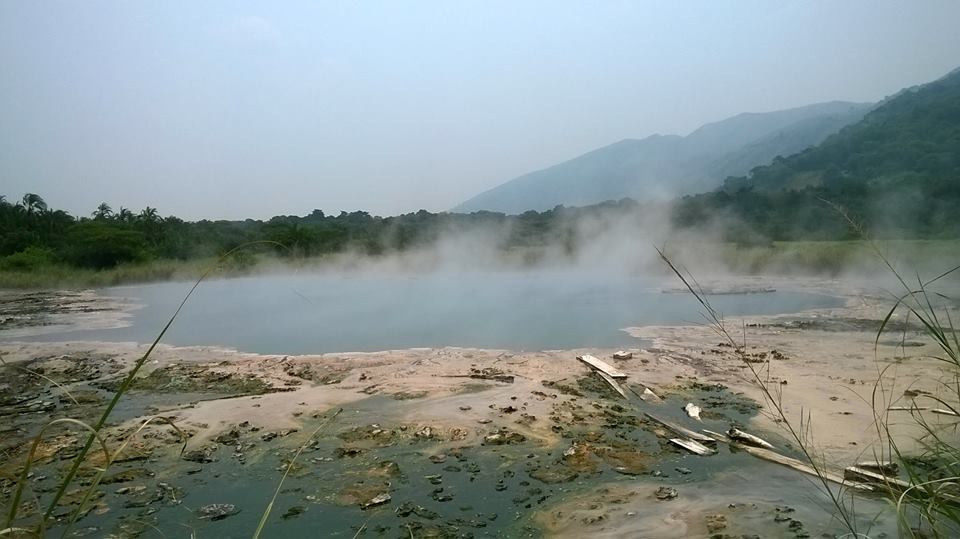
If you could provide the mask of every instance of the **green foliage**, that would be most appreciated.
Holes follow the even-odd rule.
[[[110,268],[122,263],[135,261],[144,258],[145,237],[140,232],[98,222],[82,222],[71,228],[68,235],[69,245],[66,252],[69,261],[77,266],[97,269]]]
[[[52,264],[55,262],[56,256],[53,250],[45,247],[35,246],[31,246],[21,251],[0,259],[0,269],[8,271],[33,271]]]
[[[733,218],[748,228],[778,240],[813,239],[843,239],[851,236],[844,222],[825,201],[843,206],[876,237],[895,238],[950,238],[960,236],[960,222],[955,217],[956,208],[960,207],[960,70],[941,79],[915,89],[906,90],[882,103],[858,122],[829,137],[821,144],[788,157],[778,157],[767,165],[754,168],[747,177],[728,178],[720,191],[681,199],[677,206],[673,221],[681,227],[700,227],[710,216],[720,214]]]

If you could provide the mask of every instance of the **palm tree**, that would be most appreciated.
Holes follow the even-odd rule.
[[[93,218],[99,220],[103,220],[108,218],[113,215],[112,208],[105,202],[101,202],[97,208],[92,214]]]
[[[44,213],[47,209],[47,205],[41,196],[33,193],[26,193],[21,200],[20,205],[27,214]]]
[[[140,212],[140,218],[147,222],[155,222],[159,220],[157,209],[148,206]]]
[[[134,215],[131,210],[127,209],[128,208],[121,207],[119,211],[117,212],[116,217],[119,221],[126,223],[133,221]]]

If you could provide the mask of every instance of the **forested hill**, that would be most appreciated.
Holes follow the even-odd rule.
[[[771,164],[754,168],[747,177],[727,178],[721,191],[685,198],[676,207],[675,222],[682,226],[695,226],[717,211],[738,218],[744,233],[757,232],[774,239],[841,237],[849,227],[826,201],[842,206],[871,232],[880,236],[919,237],[955,237],[960,235],[960,220],[956,217],[960,202],[960,73],[959,69],[933,82],[905,90],[883,102],[858,122],[846,127],[816,146],[787,157],[777,157]]]
[[[717,188],[727,176],[744,174],[757,165],[767,163],[777,155],[789,155],[818,143],[844,126],[860,120],[873,104],[842,102],[827,102],[791,109],[761,113],[745,113],[703,126],[685,137],[674,135],[656,135],[641,139],[627,139],[595,150],[565,162],[518,177],[474,197],[455,208],[458,213],[483,210],[517,214],[530,210],[547,210],[559,205],[580,206],[628,197],[646,201],[657,200],[664,201],[677,195],[701,192]]]

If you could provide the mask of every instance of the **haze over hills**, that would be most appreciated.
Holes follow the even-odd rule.
[[[559,205],[578,206],[627,197],[639,200],[661,199],[714,189],[727,177],[743,175],[756,166],[770,162],[775,156],[792,154],[819,143],[843,127],[860,120],[873,105],[837,101],[766,113],[743,113],[721,121],[705,125],[685,137],[674,135],[655,135],[642,139],[626,139],[549,168],[524,175],[478,195],[457,206],[453,211],[466,212],[484,210],[515,214],[530,210],[542,211]]]
[[[905,89],[885,100],[858,122],[844,128],[818,145],[755,169],[725,182],[726,190],[735,190],[745,187],[767,191],[860,183],[876,188],[892,182],[905,183],[916,181],[957,181],[960,177],[960,67],[930,83]]]
[[[960,232],[955,212],[960,206],[960,73],[960,68],[930,83],[906,89],[883,101],[856,123],[847,126],[818,145],[753,169],[745,176],[727,178],[721,190],[683,198],[674,205],[674,222],[681,227],[715,227],[717,218],[733,218],[732,239],[744,238],[757,233],[772,239],[824,239],[859,235],[838,212],[836,205],[872,235],[883,237],[956,237]]]

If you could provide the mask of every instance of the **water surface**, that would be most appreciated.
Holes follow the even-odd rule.
[[[662,294],[662,283],[629,276],[563,271],[529,272],[468,272],[409,275],[361,274],[357,275],[325,274],[274,275],[210,281],[201,284],[163,340],[173,345],[221,345],[255,353],[296,354],[451,346],[532,350],[633,346],[640,343],[622,331],[624,327],[660,324],[701,323],[699,305],[689,294]],[[43,336],[44,341],[68,339],[151,342],[193,283],[175,282],[104,289],[102,294],[127,298],[144,306],[134,314],[131,327],[107,330],[75,331]],[[779,290],[771,293],[711,296],[712,304],[726,315],[768,315],[843,305],[839,298],[803,292]]]

